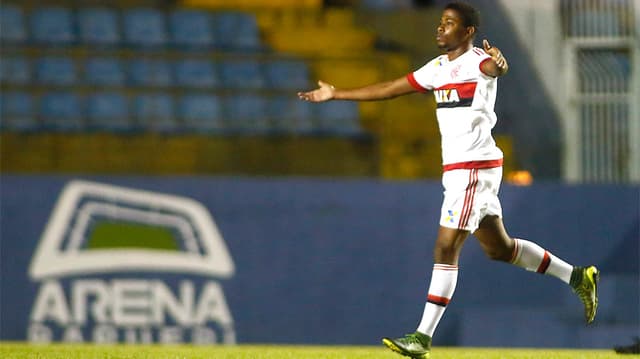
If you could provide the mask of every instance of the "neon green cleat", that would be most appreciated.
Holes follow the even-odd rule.
[[[599,270],[594,266],[590,266],[585,268],[581,267],[575,267],[572,273],[570,284],[574,293],[576,293],[584,305],[585,311],[585,319],[588,325],[594,320],[596,314],[598,303],[597,287],[599,279]]]
[[[387,338],[382,339],[383,344],[393,351],[405,356],[416,359],[426,359],[430,358],[431,337],[425,334],[418,332],[406,335],[402,338],[393,339]]]

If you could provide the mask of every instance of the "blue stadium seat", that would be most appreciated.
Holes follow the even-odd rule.
[[[55,45],[55,44],[64,45],[68,45],[75,41],[75,35],[73,29],[73,17],[70,9],[59,7],[45,7],[41,8],[36,8],[32,13],[30,18],[31,22],[31,33],[33,40],[39,43]]]
[[[0,97],[0,112],[1,126],[2,130],[16,131],[20,132],[37,130],[39,126],[33,111],[33,100],[31,94],[24,92],[10,92],[6,93],[2,93]]]
[[[126,79],[124,68],[120,60],[113,58],[105,58],[97,57],[87,59],[85,66],[85,82],[90,85],[99,86],[121,86],[125,84],[125,77]]]
[[[25,28],[23,12],[20,7],[10,4],[3,4],[0,7],[0,41],[10,43],[24,43],[27,39],[27,33]]]
[[[30,64],[26,58],[21,56],[10,56],[4,57],[0,60],[0,83],[4,83],[18,85],[23,85],[28,84],[31,80]]]
[[[87,116],[90,122],[90,128],[97,130],[115,132],[125,132],[133,129],[129,121],[129,115],[128,102],[125,96],[119,93],[113,92],[105,92],[89,95],[87,99]]]
[[[165,45],[167,41],[166,27],[164,14],[159,10],[148,8],[136,8],[125,11],[124,15],[124,35],[125,41],[128,45],[148,47],[156,47]]]
[[[177,46],[187,48],[207,48],[215,45],[215,37],[210,14],[206,11],[186,10],[178,10],[171,13],[169,19],[170,34],[172,43]]]
[[[71,58],[63,57],[45,57],[37,60],[36,65],[36,76],[39,83],[47,85],[52,85],[65,86],[74,84],[77,79],[76,71],[74,63]]]
[[[248,60],[240,60],[242,61],[228,62],[221,63],[221,74],[222,82],[225,87],[236,89],[260,89],[264,88],[266,84],[263,76],[261,67],[257,62]]]
[[[190,59],[177,62],[175,66],[176,85],[180,86],[196,88],[208,88],[215,87],[218,85],[218,81],[213,62],[206,60],[194,60]]]
[[[53,92],[43,95],[40,101],[40,114],[43,119],[43,126],[47,129],[64,132],[69,131],[77,131],[85,129],[82,119],[83,113],[82,103],[77,95],[67,92]]]
[[[84,8],[79,10],[78,15],[78,20],[79,36],[82,42],[86,44],[103,46],[108,45],[117,45],[121,40],[118,22],[118,13],[114,10],[106,8]]]
[[[165,60],[140,59],[138,60],[132,60],[129,66],[129,77],[133,85],[139,86],[162,87],[167,87],[172,85],[172,79],[170,66]]]
[[[147,131],[167,133],[179,131],[179,126],[175,117],[174,103],[173,99],[170,95],[162,93],[156,93],[152,94],[146,94],[135,96],[133,109],[135,117],[142,128]]]
[[[191,94],[182,96],[179,102],[178,112],[179,117],[183,119],[186,129],[192,131],[204,133],[220,133],[224,131],[224,126],[222,120],[222,107],[220,99],[216,95],[200,94]]]
[[[244,134],[265,134],[269,132],[270,126],[268,122],[267,109],[267,103],[263,97],[256,95],[237,95],[226,98],[227,106],[227,116],[229,127],[232,131]]]
[[[245,13],[224,12],[215,16],[214,21],[215,32],[217,41],[217,46],[231,50],[261,50],[261,43],[256,19],[254,15]]]
[[[319,123],[319,131],[330,134],[348,136],[357,135],[362,133],[359,123],[359,111],[357,102],[349,101],[332,101],[324,103],[318,104],[314,107]]]
[[[290,90],[295,89],[306,89],[309,85],[309,73],[307,65],[303,61],[289,60],[283,60],[281,61],[273,61],[266,64],[265,69],[265,74],[268,85],[273,88]]]
[[[312,104],[308,102],[299,100],[296,96],[280,96],[272,99],[268,102],[268,106],[267,113],[272,122],[272,131],[276,133],[293,134],[305,135],[312,134],[316,131],[316,125],[314,125]]]
[[[381,11],[397,10],[404,9],[412,9],[413,5],[412,0],[361,0],[358,4],[362,7],[370,10]]]

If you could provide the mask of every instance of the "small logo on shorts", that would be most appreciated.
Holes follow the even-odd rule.
[[[454,223],[454,220],[455,218],[458,214],[458,212],[455,212],[451,210],[447,210],[448,214],[448,215],[445,220],[446,221],[450,223]]]

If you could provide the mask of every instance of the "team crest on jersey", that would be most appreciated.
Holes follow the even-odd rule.
[[[453,79],[459,76],[460,71],[462,67],[463,66],[459,64],[459,65],[455,67],[455,68],[451,70],[450,75],[452,79]]]

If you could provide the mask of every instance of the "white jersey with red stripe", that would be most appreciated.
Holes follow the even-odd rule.
[[[437,57],[406,77],[413,87],[422,92],[433,91],[437,106],[436,114],[442,139],[442,158],[445,171],[460,168],[490,168],[502,165],[503,153],[496,145],[491,132],[497,120],[494,110],[497,88],[497,78],[484,74],[479,66],[491,57],[481,49],[473,47],[462,55],[450,62],[446,54]]]

